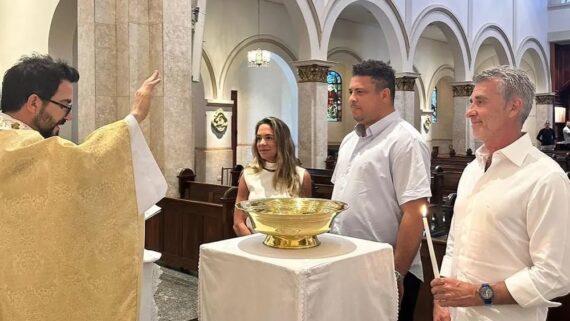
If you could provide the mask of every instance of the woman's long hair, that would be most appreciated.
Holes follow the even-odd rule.
[[[295,156],[295,147],[288,126],[280,119],[273,117],[268,117],[261,120],[256,124],[255,131],[256,137],[252,145],[253,161],[248,165],[256,174],[265,167],[266,160],[262,159],[257,148],[257,133],[260,126],[266,124],[272,128],[276,145],[277,151],[275,162],[276,162],[276,170],[273,179],[273,189],[280,191],[286,191],[294,197],[299,196],[301,188],[301,179],[296,170],[297,160]]]

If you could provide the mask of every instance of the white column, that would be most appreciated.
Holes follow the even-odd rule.
[[[396,79],[396,88],[394,105],[395,109],[399,112],[402,118],[407,121],[419,131],[420,131],[420,107],[415,105],[416,100],[415,97],[415,81],[420,75],[416,73],[398,73]]]
[[[537,93],[535,96],[535,109],[536,107],[535,120],[536,132],[530,137],[534,139],[537,135],[539,130],[544,127],[544,123],[548,120],[551,124],[551,128],[554,128],[554,113],[555,93]]]
[[[473,82],[458,82],[452,83],[454,107],[453,128],[453,146],[457,154],[461,155],[465,155],[468,148],[470,148],[475,152],[476,145],[475,140],[472,134],[471,126],[470,122],[466,119],[465,114],[466,110],[469,105],[469,99],[474,87]]]
[[[124,118],[129,112],[134,93],[148,76],[156,69],[160,70],[162,81],[155,90],[149,117],[141,125],[145,137],[159,165],[166,177],[169,185],[168,196],[174,196],[177,192],[177,175],[180,168],[187,167],[194,168],[194,139],[191,97],[192,89],[191,70],[192,10],[190,1],[182,0],[118,0],[100,1],[78,0],[78,65],[81,78],[79,82],[78,110],[80,122],[78,128],[80,142],[95,129],[116,120]]]
[[[183,0],[162,0],[162,6],[157,5],[153,8],[152,4],[159,3],[158,1],[151,1],[151,12],[150,17],[162,15],[162,48],[151,49],[151,53],[156,52],[157,60],[162,59],[163,67],[163,84],[164,88],[163,105],[163,118],[157,121],[157,125],[162,127],[158,133],[160,144],[163,148],[162,170],[166,177],[169,187],[167,196],[175,196],[178,189],[177,174],[182,167],[194,168],[194,125],[192,107],[192,65],[190,61],[192,54],[192,12],[191,1]],[[156,124],[151,122],[152,127]]]
[[[328,136],[327,109],[327,102],[328,92],[326,80],[328,71],[333,64],[327,61],[313,60],[295,62],[294,65],[298,67],[299,105],[299,109],[298,120],[299,118],[298,156],[302,163],[302,167],[315,168],[325,168],[325,162],[327,155]]]

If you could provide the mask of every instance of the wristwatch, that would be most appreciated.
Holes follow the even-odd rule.
[[[478,292],[480,297],[483,301],[485,305],[491,305],[495,294],[493,288],[487,283],[483,283],[479,289]]]

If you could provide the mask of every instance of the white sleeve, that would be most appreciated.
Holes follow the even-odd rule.
[[[430,155],[427,146],[424,142],[419,139],[412,138],[407,141],[403,142],[395,147],[394,158],[390,160],[393,184],[398,204],[398,206],[417,199],[431,197],[431,192]]]
[[[510,293],[520,306],[524,307],[541,306],[555,307],[561,304],[548,300],[565,295],[570,292],[570,244],[569,240],[570,234],[570,184],[562,171],[546,176],[537,183],[527,205],[527,231],[530,238],[529,251],[534,265],[523,269],[506,279],[505,283]]]
[[[128,125],[131,142],[131,148],[135,186],[139,214],[142,214],[153,205],[162,199],[166,195],[167,187],[167,183],[147,144],[137,121],[132,115],[128,115],[125,119]]]

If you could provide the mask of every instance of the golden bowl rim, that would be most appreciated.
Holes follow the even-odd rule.
[[[263,198],[252,200],[243,200],[239,202],[236,202],[235,207],[236,208],[245,212],[250,215],[250,211],[244,208],[239,204],[249,202],[255,202],[271,200],[291,200],[296,199],[296,200],[300,199],[312,201],[325,202],[332,202],[340,205],[343,207],[336,210],[335,216],[349,209],[349,207],[347,203],[341,201],[335,200],[316,198],[291,197],[279,197],[277,198]],[[303,215],[298,215],[301,216]]]

